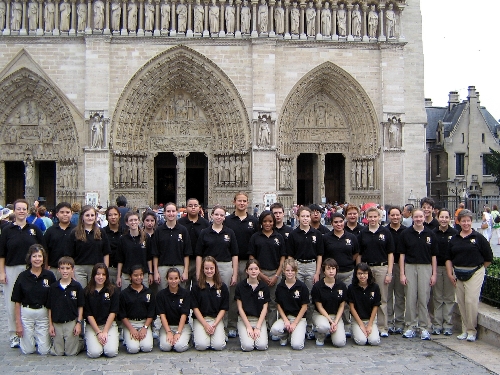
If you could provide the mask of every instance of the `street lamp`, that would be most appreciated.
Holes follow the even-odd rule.
[[[448,181],[449,183],[453,183],[455,187],[449,187],[449,191],[453,194],[455,195],[455,199],[456,207],[457,209],[460,202],[459,194],[463,192],[466,189],[462,186],[466,181],[457,177],[456,177],[452,180]]]

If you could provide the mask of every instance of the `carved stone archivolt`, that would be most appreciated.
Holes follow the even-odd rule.
[[[402,132],[404,123],[402,122],[400,117],[395,116],[387,118],[387,122],[383,123],[384,135],[384,148],[387,150],[400,150],[402,147]]]

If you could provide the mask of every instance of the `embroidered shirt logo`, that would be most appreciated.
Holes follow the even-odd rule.
[[[264,295],[263,291],[259,291],[258,294],[258,299],[260,300],[264,299]]]
[[[310,238],[312,238],[312,243],[315,244],[316,244],[316,236],[314,235]]]
[[[385,235],[383,234],[379,234],[379,240],[381,241],[385,241]]]
[[[370,299],[374,299],[375,293],[373,290],[370,294]]]
[[[280,244],[279,239],[277,238],[274,239],[275,244],[279,246]]]
[[[476,243],[476,240],[473,238],[469,241],[474,244]]]
[[[71,291],[71,299],[76,300],[77,298],[77,292],[75,291]]]
[[[183,298],[179,299],[179,305],[183,305],[183,299],[181,299]]]
[[[36,233],[34,229],[30,229],[29,231],[31,236],[35,236],[36,234]]]
[[[426,237],[426,242],[427,244],[431,244],[431,238],[430,237]]]
[[[285,233],[285,235],[288,239],[289,234],[290,233]]]
[[[338,290],[338,294],[339,296],[343,296],[343,290]]]
[[[293,298],[297,299],[300,298],[300,292],[299,290],[295,290],[294,293]]]
[[[453,236],[448,236],[448,241],[450,241],[452,237]]]
[[[178,241],[183,241],[183,236],[180,232],[178,235]]]
[[[48,279],[43,279],[43,282],[42,283],[43,287],[49,287],[49,283]]]
[[[150,293],[146,294],[146,302],[150,302],[150,294],[148,294]]]
[[[104,293],[104,300],[109,301],[110,300],[110,296],[109,293]]]
[[[248,228],[249,228],[253,229],[254,227],[253,222],[249,221],[251,222],[248,222]]]
[[[221,290],[219,289],[217,290],[216,291],[216,297],[221,298]]]
[[[346,245],[350,246],[351,244],[351,240],[347,238],[346,239]]]
[[[230,242],[230,236],[227,234],[225,234],[224,237],[224,241],[226,242]]]

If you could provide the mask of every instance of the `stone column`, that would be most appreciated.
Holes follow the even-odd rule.
[[[326,196],[325,189],[325,159],[326,155],[325,153],[322,153],[318,154],[318,179],[319,183],[318,190],[319,195],[318,200],[321,200],[321,198]]]
[[[338,40],[339,38],[337,32],[337,4],[333,3],[331,9],[332,7],[332,40]]]
[[[25,169],[25,199],[29,202],[34,202],[35,198],[35,167],[34,162],[32,158],[28,157],[28,159],[24,161]]]
[[[161,13],[160,6],[160,0],[155,0],[155,24],[153,36],[160,36],[161,34],[160,27],[161,29],[160,22],[160,11]]]
[[[5,28],[3,31],[3,35],[10,35],[11,33],[10,26],[10,12],[11,14],[10,7],[10,1],[8,0],[9,1],[5,1],[6,5],[6,19]]]
[[[127,14],[127,9],[128,1],[126,0],[121,0],[123,1],[122,18],[122,26],[121,33],[119,34],[126,36],[128,35],[127,24],[127,19],[128,21]]]
[[[144,30],[144,0],[139,0],[139,15],[138,26],[137,36],[143,36],[145,35]]]
[[[71,24],[69,32],[70,37],[72,34],[73,36],[77,34],[76,31],[76,0],[71,0]]]
[[[171,9],[171,25],[170,36],[176,36],[176,0],[172,0]]]
[[[399,11],[397,16],[397,20],[398,20],[397,26],[399,29],[399,35],[398,40],[400,41],[404,41],[405,39],[403,31],[403,23],[402,21],[403,13],[405,6],[404,4],[398,4],[397,7]]]
[[[188,5],[187,3],[188,11],[187,28],[186,33],[186,37],[192,37],[194,36],[193,29],[193,13],[192,6],[193,2],[192,0],[188,0]]]
[[[269,22],[269,37],[272,37],[276,36],[274,29],[274,12],[275,0],[270,0],[269,3],[269,14],[268,18]]]
[[[220,20],[219,27],[219,37],[224,37],[225,35],[225,0],[221,0],[219,1],[220,5],[220,11],[219,22]]]
[[[354,39],[352,35],[352,11],[353,5],[350,3],[348,3],[347,6],[347,31],[347,41],[354,41]]]
[[[59,24],[59,19],[60,15],[59,10],[59,3],[60,2],[56,1],[54,3],[55,8],[54,17],[54,25],[53,34],[51,35],[56,35],[56,36],[60,35]],[[24,10],[23,13],[24,15]]]
[[[88,0],[87,3],[87,16],[85,34],[92,34],[91,19],[93,18],[92,15],[93,15],[92,8],[92,0]]]
[[[105,17],[105,22],[104,27],[103,34],[109,35],[111,34],[110,25],[110,0],[106,0],[105,5],[105,11],[104,15]]]
[[[28,35],[26,24],[27,14],[27,10],[26,12],[27,7],[26,6],[27,0],[23,0],[22,3],[22,22],[20,31],[19,35]]]
[[[299,39],[307,39],[307,36],[305,32],[305,12],[306,4],[305,0],[301,0],[300,3],[300,21],[299,32],[300,36]]]
[[[320,0],[318,0],[316,3],[316,40],[322,40],[321,27],[321,16],[322,4]]]
[[[285,39],[291,39],[290,30],[290,22],[289,17],[290,11],[289,6],[290,8],[290,2],[289,0],[285,0],[285,12],[284,19],[285,25],[284,33],[285,31],[284,38]]]
[[[8,203],[4,200],[6,200],[5,193],[6,186],[5,185],[5,162],[0,161],[0,202]]]
[[[185,203],[186,199],[186,159],[189,155],[189,152],[173,152],[177,159],[177,163],[176,167],[177,171],[177,180],[176,178],[177,186],[177,194],[176,198],[178,206]]]
[[[367,22],[368,6],[364,3],[363,2],[362,9],[362,35],[363,33],[362,40],[364,42],[368,42],[369,40],[369,38],[367,34]]]
[[[37,37],[38,36],[42,36],[44,35],[43,22],[43,0],[38,0],[39,5],[38,8],[38,28],[36,32]],[[88,16],[87,18],[87,23],[88,21]]]
[[[204,20],[204,26],[203,37],[209,37],[210,35],[210,33],[208,29],[209,17],[209,1],[207,0],[205,0],[204,5],[205,3]]]
[[[379,36],[378,41],[385,41],[387,40],[385,35],[384,26],[384,14],[385,4],[382,4],[382,2],[379,6],[379,26],[378,24],[379,30]]]
[[[235,38],[240,38],[242,37],[241,30],[241,0],[236,0],[235,4],[236,8],[236,15],[235,34]]]
[[[253,0],[251,1],[252,7],[252,26],[251,37],[258,37],[257,26],[257,8],[258,0]]]

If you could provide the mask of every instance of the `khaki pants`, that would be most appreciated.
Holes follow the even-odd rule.
[[[116,285],[117,273],[117,268],[113,267],[108,267],[109,276],[110,282],[114,285]]]
[[[312,304],[311,293],[312,288],[313,284],[313,279],[316,272],[316,262],[304,263],[298,262],[298,268],[297,279],[298,279],[305,283],[309,291],[309,298],[310,302],[309,302],[307,311],[305,317],[306,317],[307,325],[311,328],[313,323],[312,321],[312,317],[314,309],[314,305]]]
[[[433,299],[434,311],[432,323],[434,329],[453,329],[453,324],[452,320],[453,314],[453,310],[455,303],[455,289],[447,275],[446,266],[437,266],[437,279],[436,283],[433,287]]]
[[[86,324],[85,333],[85,340],[87,349],[87,353],[88,357],[93,358],[98,358],[103,354],[108,357],[114,357],[118,355],[119,337],[116,322],[113,322],[108,332],[108,336],[107,341],[105,345],[101,345],[96,336],[96,334],[90,324]],[[102,331],[105,325],[102,325],[98,327]]]
[[[74,276],[76,280],[77,281],[81,284],[82,288],[85,288],[90,280],[93,267],[93,265],[75,265],[74,270]]]
[[[399,264],[395,263],[393,269],[393,275],[391,283],[388,286],[388,301],[387,305],[388,317],[388,323],[396,328],[404,329],[405,319],[404,321],[405,305],[405,287],[401,284],[400,279],[400,273]]]
[[[65,323],[53,323],[56,335],[53,339],[52,347],[50,351],[50,354],[58,356],[73,356],[78,354],[82,350],[83,346],[83,342],[81,341],[79,336],[75,336],[73,333],[74,328],[76,324],[80,324],[75,320]]]
[[[15,266],[5,266],[6,277],[7,279],[7,283],[3,285],[3,289],[4,301],[6,307],[8,326],[9,334],[9,338],[12,338],[16,336],[15,311],[15,303],[11,301],[12,292],[16,281],[20,273],[27,269],[25,265],[17,265]]]
[[[236,302],[234,298],[236,285],[231,287],[230,284],[227,284],[230,293],[229,298],[229,310],[227,315],[228,319],[227,328],[229,330],[237,330],[237,324],[239,315]],[[245,271],[246,265],[247,260],[238,260],[238,282],[245,279],[247,275]]]
[[[245,351],[251,351],[255,349],[260,350],[268,350],[268,338],[266,322],[264,319],[260,330],[261,332],[260,336],[255,340],[249,336],[247,332],[246,327],[242,319],[239,316],[237,326],[238,324],[238,332],[242,350]],[[251,326],[256,327],[259,317],[247,316]]]
[[[282,276],[278,277],[275,286],[269,287],[270,293],[270,301],[268,304],[268,310],[266,320],[267,318],[267,327],[270,329],[274,323],[278,318],[278,314],[275,294],[278,283],[281,281],[281,277]],[[260,270],[263,274],[269,277],[275,277],[277,270]]]
[[[347,301],[344,305],[344,310],[342,320],[343,320],[344,328],[346,332],[351,332],[351,322],[350,307]],[[339,282],[343,282],[348,288],[352,283],[353,271],[348,271],[350,272],[338,273],[337,272],[336,279]]]
[[[158,271],[160,275],[160,282],[159,286],[158,291],[160,291],[167,288],[168,287],[168,283],[166,279],[166,277],[168,269],[173,268],[177,268],[182,276],[184,269],[184,265],[176,265],[174,266],[158,266]],[[185,289],[186,289],[187,281],[183,281],[185,282],[179,282],[179,286],[180,286]]]
[[[432,273],[432,266],[429,264],[405,264],[405,273],[407,280],[407,284],[405,288],[406,302],[405,324],[405,328],[414,328],[418,327],[424,330],[427,330],[429,319],[429,315],[427,306],[430,296],[430,280]]]
[[[352,333],[355,343],[362,346],[368,344],[375,346],[380,344],[380,340],[378,327],[375,321],[372,327],[372,331],[367,338],[363,332],[355,319],[352,319]],[[367,323],[368,325],[369,320],[362,320],[366,327]]]
[[[330,333],[330,324],[328,319],[324,316],[315,311],[313,314],[313,320],[316,330],[315,336],[319,341],[324,341],[327,334]],[[331,334],[331,338],[333,345],[337,347],[341,347],[345,346],[346,342],[345,330],[343,321],[340,319],[337,326],[337,330]],[[330,317],[333,321],[336,317],[336,315],[330,313]]]
[[[381,296],[381,304],[378,308],[377,313],[377,320],[378,328],[379,332],[384,333],[388,333],[388,316],[387,312],[388,290],[388,284],[385,284],[385,279],[387,274],[388,266],[372,266],[371,269],[375,279],[375,282],[379,285]]]
[[[456,291],[456,296],[461,316],[462,328],[462,332],[475,336],[477,333],[476,326],[477,328],[477,322],[479,298],[481,289],[484,279],[485,269],[482,267],[474,273],[474,275],[467,281],[463,281],[457,280]],[[472,269],[476,267],[459,267],[462,269]]]
[[[178,340],[173,347],[167,340],[167,334],[163,326],[162,326],[160,330],[159,341],[159,346],[162,351],[171,351],[172,349],[177,352],[183,352],[189,349],[190,345],[190,341],[192,332],[190,325],[186,323]],[[178,326],[169,325],[170,329],[174,332],[178,331]]]
[[[153,339],[151,327],[148,327],[145,338],[141,340],[137,340],[132,337],[130,332],[127,327],[123,323],[123,331],[124,343],[126,346],[128,353],[135,354],[140,351],[145,352],[151,352],[153,348]],[[134,321],[130,320],[131,325],[138,330],[145,325],[146,319],[138,321]]]
[[[207,334],[203,326],[198,319],[193,319],[194,346],[198,350],[203,351],[211,347],[214,350],[219,351],[225,348],[226,344],[225,338],[224,327],[222,321],[217,325],[214,334],[210,335]],[[208,324],[213,324],[216,318],[208,317],[204,317]]]
[[[277,336],[281,339],[286,339],[290,336],[291,347],[295,350],[303,350],[305,343],[306,325],[307,327],[306,318],[302,318],[298,323],[294,331],[290,335],[285,329],[285,325],[283,319],[280,318],[275,322],[271,328],[271,333],[273,336]],[[291,324],[297,318],[289,314],[288,318]]]
[[[196,260],[195,258],[193,259],[190,258],[190,260],[188,272],[188,277],[189,277],[187,285],[188,285],[188,289],[190,290],[192,286],[193,285],[197,283],[196,276]]]
[[[230,293],[229,302],[229,308],[231,311],[232,302],[236,302],[234,300],[234,290],[233,292],[233,301],[231,299],[231,290],[233,290],[230,286],[233,270],[232,266],[232,262],[219,262],[217,263],[222,282],[228,287]],[[225,313],[222,321],[225,329],[228,330],[228,318],[229,312]],[[232,329],[236,330],[236,326]],[[203,272],[203,270],[200,271]]]
[[[21,318],[23,330],[23,335],[20,339],[20,347],[23,354],[33,354],[37,349],[39,354],[44,355],[48,354],[50,350],[51,344],[49,333],[49,327],[48,310],[44,307],[37,309],[33,309],[25,307],[21,307]]]

